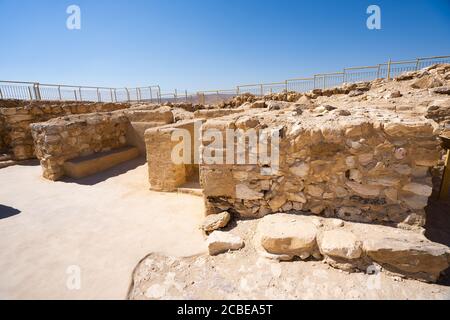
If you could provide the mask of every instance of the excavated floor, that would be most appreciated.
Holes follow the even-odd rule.
[[[372,274],[362,273],[349,273],[334,268],[320,261],[309,260],[305,261],[279,262],[261,257],[256,251],[252,241],[258,222],[257,220],[249,220],[236,222],[226,228],[234,234],[241,236],[245,242],[245,247],[241,250],[214,256],[203,255],[189,258],[175,258],[152,254],[144,258],[135,270],[129,298],[138,300],[159,299],[450,299],[450,287],[438,284],[429,284],[392,275],[383,271]]]

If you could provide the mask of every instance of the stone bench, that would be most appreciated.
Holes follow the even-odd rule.
[[[110,151],[97,153],[88,156],[80,157],[66,161],[63,166],[64,172],[66,176],[77,179],[85,177],[108,169],[125,162],[133,159],[139,157],[140,153],[138,148],[134,147],[121,147],[123,148],[115,149]]]

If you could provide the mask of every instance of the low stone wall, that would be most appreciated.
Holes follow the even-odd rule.
[[[44,177],[51,180],[57,180],[64,175],[63,165],[68,160],[114,149],[127,145],[138,147],[143,154],[145,154],[144,137],[144,132],[146,128],[161,126],[173,122],[174,117],[170,109],[165,107],[159,108],[151,106],[138,106],[123,110],[118,110],[113,112],[93,113],[56,118],[50,120],[46,122],[31,124],[30,128],[36,151],[36,155],[41,162]]]
[[[146,155],[147,151],[145,144],[145,139],[144,135],[146,130],[150,128],[160,127],[164,125],[173,123],[175,121],[173,112],[170,107],[161,107],[151,110],[146,110],[132,109],[125,111],[125,115],[126,115],[130,122],[127,129],[127,135],[126,135],[128,143],[136,147],[140,150],[141,154]]]
[[[198,110],[194,112],[194,117],[197,119],[209,119],[216,118],[224,116],[243,112],[245,110],[229,109],[206,109],[204,110]]]
[[[422,226],[425,222],[425,208],[432,191],[430,168],[437,164],[440,157],[437,124],[424,118],[414,119],[387,111],[379,112],[353,109],[351,118],[338,110],[318,116],[307,111],[300,116],[297,111],[263,112],[251,114],[241,118],[231,116],[207,121],[203,126],[203,131],[212,129],[220,131],[226,137],[226,129],[254,129],[258,131],[262,128],[274,129],[280,132],[279,154],[280,168],[276,174],[263,174],[266,164],[261,162],[244,165],[200,164],[200,175],[209,214],[228,210],[244,218],[255,218],[278,212],[305,211],[329,217],[338,217],[345,220],[369,223],[415,225]],[[249,155],[248,145],[245,150]],[[204,148],[209,144],[204,142]]]
[[[193,160],[196,158],[195,153],[199,151],[194,138],[195,136],[196,124],[201,126],[202,121],[198,120],[187,120],[175,124],[149,129],[145,133],[145,139],[147,151],[147,157],[149,172],[149,181],[152,190],[169,192],[176,191],[177,188],[188,181],[190,177],[198,172],[198,167]],[[181,161],[177,163],[172,156],[172,152],[176,152],[176,146],[188,141],[182,139],[178,140],[174,139],[174,133],[182,134],[184,131],[190,139],[191,151],[189,155],[189,161]]]
[[[125,103],[102,103],[80,102],[36,101],[0,100],[0,133],[2,138],[0,144],[4,149],[8,149],[13,153],[15,158],[19,160],[29,159],[35,157],[32,137],[30,128],[30,124],[47,121],[58,117],[76,114],[84,114],[96,112],[107,112],[129,108],[131,104]]]
[[[128,118],[120,111],[109,113],[104,113],[80,115],[75,115],[62,118],[53,119],[47,122],[31,124],[31,129],[36,149],[36,155],[40,161],[43,171],[43,176],[48,179],[53,180],[57,180],[64,175],[63,165],[66,160],[110,150],[124,146],[127,144],[126,136],[127,126],[129,122]]]

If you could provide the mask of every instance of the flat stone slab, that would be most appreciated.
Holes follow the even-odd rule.
[[[140,153],[138,148],[134,147],[125,147],[106,152],[96,153],[85,157],[81,157],[66,161],[63,167],[66,176],[77,179],[92,175],[99,172],[106,170],[122,163],[139,157]]]

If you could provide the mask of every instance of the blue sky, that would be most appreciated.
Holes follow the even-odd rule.
[[[0,80],[16,80],[117,87],[159,84],[165,92],[176,88],[189,91],[233,88],[239,84],[280,81],[289,78],[309,76],[315,73],[340,71],[344,67],[382,63],[390,57],[395,60],[409,59],[422,56],[450,55],[450,0],[375,0],[315,1],[259,0],[127,0],[0,0]],[[380,5],[382,12],[382,30],[370,30],[366,28],[366,8],[372,4]],[[71,3],[81,7],[81,30],[67,30],[66,25],[66,9]]]

